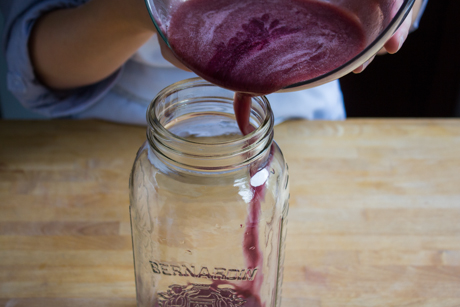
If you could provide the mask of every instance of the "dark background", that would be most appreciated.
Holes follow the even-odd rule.
[[[449,117],[460,116],[460,0],[430,0],[427,6],[418,30],[410,34],[403,47],[396,55],[377,56],[362,74],[350,74],[340,79],[348,117]]]

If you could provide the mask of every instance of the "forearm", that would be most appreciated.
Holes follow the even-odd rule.
[[[100,81],[113,73],[147,41],[156,32],[144,4],[143,0],[92,0],[78,8],[56,10],[45,15],[36,22],[29,41],[29,52],[37,76],[46,86],[57,89],[64,89],[73,88],[90,84]]]

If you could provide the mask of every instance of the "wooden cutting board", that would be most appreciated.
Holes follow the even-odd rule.
[[[460,120],[348,120],[344,122],[322,122],[292,121],[276,127],[275,138],[282,149],[290,167],[291,195],[283,293],[283,307],[381,306],[448,307],[460,306]],[[145,128],[94,121],[0,121],[0,307],[48,306],[136,306],[128,206],[128,176],[137,150],[145,139]]]

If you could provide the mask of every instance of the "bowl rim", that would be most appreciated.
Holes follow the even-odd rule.
[[[310,79],[292,84],[280,89],[276,92],[287,92],[310,88],[324,84],[340,78],[351,72],[377,53],[384,45],[384,39],[395,33],[408,15],[416,0],[404,0],[398,11],[383,31],[368,45],[354,57],[338,67],[326,73]],[[171,47],[168,40],[163,32],[162,25],[157,23],[157,21],[154,15],[155,13],[153,0],[144,0],[151,19],[157,31],[157,33],[170,49]],[[377,49],[376,46],[380,46]]]
[[[372,56],[373,56],[383,47],[384,43],[382,43],[384,37],[388,36],[391,30],[393,35],[404,21],[412,8],[416,0],[404,0],[404,1],[396,14],[392,19],[387,26],[373,41],[354,57],[340,66],[326,73],[311,79],[292,84],[281,89],[281,91],[286,90],[288,91],[298,87],[303,87],[307,88],[307,85],[317,83],[321,83],[319,85],[339,78],[347,74],[348,72],[341,74],[339,72],[353,65],[357,67],[366,61]],[[338,76],[325,82],[318,82],[332,76],[338,73]],[[381,44],[377,51],[368,55],[376,46],[377,44]]]

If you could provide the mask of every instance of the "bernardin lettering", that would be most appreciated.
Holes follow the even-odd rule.
[[[253,281],[258,271],[258,268],[238,269],[229,269],[221,267],[216,267],[211,271],[207,266],[203,266],[197,271],[194,265],[182,264],[180,265],[176,264],[172,264],[164,262],[150,261],[151,268],[154,274],[170,276],[190,277],[214,280],[228,280],[249,281]]]

